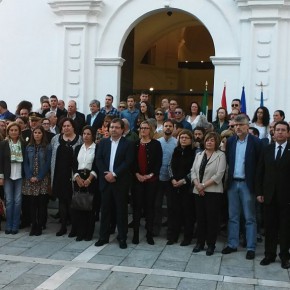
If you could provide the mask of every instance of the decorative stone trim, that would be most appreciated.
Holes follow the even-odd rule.
[[[241,59],[240,57],[217,57],[214,56],[210,57],[211,61],[212,61],[213,65],[240,65]]]
[[[126,60],[120,57],[118,58],[96,58],[94,59],[96,67],[97,66],[117,66],[122,67],[125,61]]]
[[[101,13],[103,5],[103,0],[56,0],[54,1],[49,1],[48,3],[55,14],[62,18],[56,23],[65,25],[72,24],[97,24],[98,22],[97,16]]]

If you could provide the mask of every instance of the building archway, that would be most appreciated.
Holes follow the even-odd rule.
[[[160,13],[167,13],[168,11],[184,13],[196,18],[204,25],[210,34],[213,40],[215,51],[215,55],[210,58],[215,67],[214,80],[212,85],[213,89],[213,96],[217,92],[221,95],[222,90],[225,79],[231,82],[232,86],[238,86],[240,69],[239,67],[240,63],[238,39],[238,21],[237,10],[234,4],[229,7],[222,3],[216,3],[213,1],[194,1],[182,0],[178,1],[178,8],[172,6],[171,1],[167,1],[168,5],[160,0],[149,0],[145,3],[141,0],[124,2],[111,16],[106,25],[100,34],[95,62],[96,66],[96,90],[98,95],[105,95],[106,92],[101,87],[112,87],[114,82],[116,85],[114,93],[120,98],[121,67],[124,61],[122,57],[122,50],[125,42],[132,29],[139,23],[152,15]],[[220,100],[214,100],[213,105],[213,109],[219,106]],[[111,75],[110,81],[105,77]]]

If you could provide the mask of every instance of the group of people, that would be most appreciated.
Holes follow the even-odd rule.
[[[77,110],[75,101],[69,101],[67,108],[54,95],[48,98],[41,97],[41,107],[38,112],[31,112],[32,104],[26,100],[19,104],[15,115],[8,111],[6,102],[0,100],[0,188],[4,189],[6,213],[5,234],[17,234],[20,223],[32,226],[29,235],[41,235],[46,226],[48,197],[58,198],[61,225],[56,235],[61,236],[67,233],[67,223],[73,223],[68,237],[76,237],[77,241],[93,239],[96,220],[100,217],[100,233],[95,246],[99,247],[109,242],[110,235],[117,226],[119,247],[123,249],[127,247],[128,219],[128,202],[133,208],[133,220],[130,225],[133,229],[132,244],[138,244],[141,220],[144,216],[147,244],[154,245],[154,237],[159,235],[162,225],[164,196],[167,203],[167,246],[177,243],[182,232],[181,246],[188,246],[196,236],[196,243],[192,251],[196,253],[206,249],[206,256],[213,256],[221,222],[227,223],[228,241],[221,253],[229,254],[237,251],[242,233],[247,250],[246,259],[254,260],[257,241],[263,227],[265,236],[265,256],[259,264],[268,265],[276,260],[278,242],[282,269],[290,268],[289,256],[290,238],[290,195],[285,181],[290,172],[289,124],[284,120],[286,114],[281,110],[275,110],[271,124],[269,110],[265,107],[258,107],[251,122],[247,115],[240,112],[240,99],[234,99],[231,104],[232,110],[229,114],[225,108],[218,108],[215,122],[210,123],[200,112],[200,105],[192,101],[188,115],[176,100],[163,99],[160,106],[154,110],[146,92],[140,94],[140,101],[136,102],[134,96],[128,96],[127,102],[122,101],[117,109],[113,107],[113,95],[106,95],[105,106],[101,108],[99,100],[91,100],[90,105],[91,113],[86,116]],[[72,195],[77,191],[85,192],[93,196],[91,209],[86,211],[71,208]]]

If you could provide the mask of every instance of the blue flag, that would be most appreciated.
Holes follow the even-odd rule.
[[[261,89],[260,105],[260,107],[263,107],[264,105],[263,92]]]
[[[241,102],[241,113],[247,114],[246,113],[246,100],[244,86],[242,87]]]

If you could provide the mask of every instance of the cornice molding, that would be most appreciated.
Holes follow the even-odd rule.
[[[238,7],[246,7],[250,8],[255,7],[260,7],[262,6],[267,7],[265,6],[273,8],[274,7],[280,7],[287,3],[286,2],[290,3],[289,2],[288,0],[233,0],[237,3]]]
[[[98,16],[102,11],[103,4],[103,0],[56,0],[54,1],[49,1],[48,3],[54,13],[60,17],[59,21],[57,21],[57,24],[84,24],[82,25],[89,24],[98,24]]]
[[[94,61],[96,66],[118,66],[122,67],[124,62],[125,62],[125,59],[121,58],[122,57],[116,58],[111,58],[107,57],[105,58],[95,58]]]
[[[218,65],[240,65],[241,59],[240,57],[217,57],[214,56],[210,57],[211,61],[212,61],[213,65],[217,66]]]

